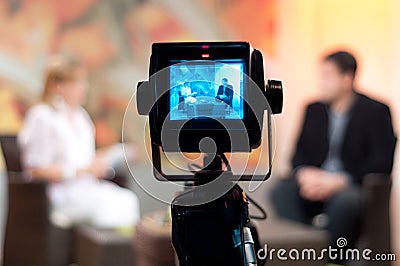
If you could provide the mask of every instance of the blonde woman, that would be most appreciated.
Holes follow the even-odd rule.
[[[139,207],[138,200],[134,193],[126,189],[121,188],[104,179],[107,175],[109,167],[107,156],[96,153],[94,140],[95,132],[91,119],[82,106],[85,99],[88,86],[86,69],[79,61],[69,58],[58,56],[52,60],[46,72],[44,88],[41,102],[31,108],[28,112],[18,138],[22,154],[22,160],[25,167],[33,179],[43,179],[50,182],[48,193],[52,204],[52,221],[70,224],[84,222],[99,227],[107,228],[132,226],[139,220]]]

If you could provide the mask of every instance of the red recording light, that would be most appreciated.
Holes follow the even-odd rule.
[[[202,45],[202,49],[208,49],[209,47],[209,45]]]

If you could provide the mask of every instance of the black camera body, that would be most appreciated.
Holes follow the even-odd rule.
[[[184,43],[153,43],[149,72],[150,80],[138,84],[137,99],[139,114],[149,115],[150,121],[150,131],[152,143],[167,152],[200,152],[199,143],[203,138],[211,138],[217,145],[217,152],[249,152],[260,145],[264,111],[270,107],[253,104],[261,96],[266,97],[273,113],[279,113],[282,108],[282,95],[280,82],[273,82],[274,92],[269,88],[265,86],[262,54],[257,50],[251,48],[248,42],[196,42]],[[225,99],[221,101],[218,77],[228,80],[234,80],[237,86],[227,85],[231,89],[230,98],[224,95]],[[191,96],[186,95],[185,101],[189,98],[188,102],[183,103],[182,91],[190,84],[191,90]],[[246,141],[237,141],[232,145],[233,134],[242,139],[246,136]],[[180,111],[187,108],[186,114]]]

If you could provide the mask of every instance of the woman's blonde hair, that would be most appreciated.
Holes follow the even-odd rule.
[[[77,70],[83,67],[82,62],[75,57],[62,55],[58,55],[53,57],[52,57],[45,72],[44,87],[42,94],[41,100],[45,102],[51,101],[52,95],[52,90],[54,86],[59,83],[75,80],[77,74]]]

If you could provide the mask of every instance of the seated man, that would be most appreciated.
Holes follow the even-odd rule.
[[[361,217],[362,198],[360,189],[365,175],[369,173],[383,173],[390,174],[392,169],[396,138],[393,131],[389,107],[354,90],[354,82],[357,66],[355,58],[349,52],[336,52],[325,57],[321,65],[320,87],[322,98],[320,102],[313,103],[307,107],[305,118],[292,161],[293,169],[292,175],[289,179],[281,181],[273,191],[272,199],[278,215],[304,223],[314,224],[328,230],[330,234],[330,245],[336,248],[336,240],[340,237],[346,238],[348,242],[347,248],[353,247],[358,237],[359,225]]]
[[[232,107],[233,91],[233,86],[229,84],[228,85],[228,80],[227,78],[223,78],[222,81],[222,85],[220,85],[218,90],[216,98],[224,102],[230,106]]]

